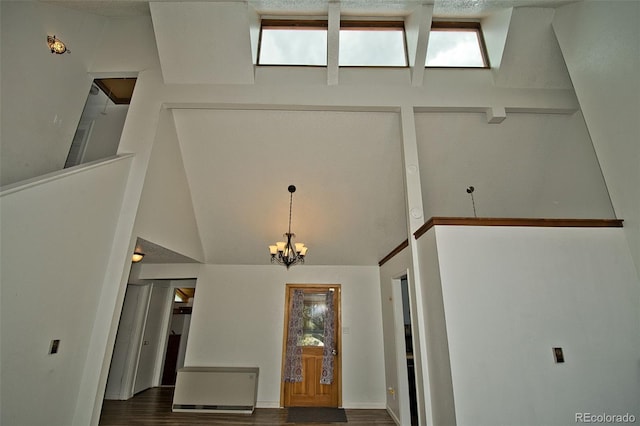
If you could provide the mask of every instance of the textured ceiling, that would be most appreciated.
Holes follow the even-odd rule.
[[[404,16],[409,14],[422,4],[434,4],[434,16],[446,18],[456,17],[473,18],[479,18],[498,10],[510,7],[557,7],[561,5],[583,0],[342,0],[338,1],[332,0],[207,0],[213,2],[246,3],[254,8],[259,14],[280,15],[315,15],[327,13],[329,3],[339,3],[341,12],[346,15],[373,16],[381,15],[392,16]],[[121,17],[126,16],[149,15],[149,2],[144,0],[42,0],[44,2],[109,17]],[[169,0],[159,0],[164,2]]]
[[[130,0],[64,0],[60,1],[56,0],[40,0],[44,3],[48,3],[67,8],[79,10],[85,12],[107,17],[120,17],[150,15],[148,1]]]
[[[434,6],[434,16],[439,17],[454,18],[454,17],[477,18],[484,17],[493,12],[512,7],[535,7],[554,8],[566,4],[583,0],[436,0]]]

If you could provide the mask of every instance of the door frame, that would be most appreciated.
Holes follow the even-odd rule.
[[[173,317],[173,311],[175,299],[175,293],[178,288],[196,288],[197,280],[189,278],[183,279],[169,280],[169,293],[167,296],[167,303],[165,312],[163,318],[163,325],[162,343],[158,353],[160,362],[156,366],[154,380],[155,386],[172,386],[170,385],[162,385],[162,382],[164,367],[166,360],[166,354]],[[187,333],[182,335],[181,340],[188,341],[188,336],[190,328],[190,324],[186,329]],[[180,345],[186,344],[181,342]],[[195,302],[195,294],[193,298]]]
[[[286,347],[288,335],[288,322],[291,300],[290,295],[295,289],[310,290],[322,290],[335,289],[337,301],[335,308],[336,315],[335,340],[337,351],[334,367],[334,378],[337,382],[338,403],[338,407],[342,407],[342,337],[341,314],[341,284],[299,284],[287,283],[285,287],[284,300],[283,335],[281,357],[280,401],[280,407],[284,407],[285,393],[285,386],[284,377],[286,353]]]
[[[411,425],[410,394],[409,389],[411,385],[408,372],[404,316],[404,305],[402,291],[402,280],[406,278],[408,287],[411,285],[408,271],[406,271],[399,276],[392,279],[393,316],[394,320],[395,351],[396,357],[396,372],[398,391],[398,399],[400,422],[403,424]],[[414,353],[416,345],[415,339],[412,303],[411,290],[408,288],[409,306],[408,306],[412,331],[412,345]],[[417,391],[417,385],[414,377],[414,386]]]

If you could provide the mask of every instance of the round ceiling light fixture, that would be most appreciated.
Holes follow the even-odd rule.
[[[132,256],[132,261],[133,263],[137,263],[140,262],[144,258],[145,254],[141,252],[137,251],[136,250]]]

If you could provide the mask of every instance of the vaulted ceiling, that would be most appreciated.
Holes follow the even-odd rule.
[[[267,100],[258,107],[241,103],[231,108],[221,106],[189,108],[177,103],[171,107],[177,150],[193,205],[193,212],[206,263],[255,265],[269,263],[267,246],[282,238],[287,229],[289,201],[288,184],[297,185],[293,200],[292,230],[309,248],[308,263],[314,265],[373,265],[408,237],[400,115],[392,108],[310,108],[294,101],[315,84],[284,88],[284,94],[291,94],[291,107],[281,100],[270,105],[268,92],[257,93]],[[151,14],[163,77],[167,84],[218,87],[221,93],[245,93],[256,83],[252,56],[251,13],[245,13],[248,7],[254,15],[326,15],[331,0],[243,0],[194,2],[186,9],[181,2],[109,1],[51,1],[49,2],[111,17]],[[494,82],[507,86],[570,89],[571,83],[548,27],[536,34],[539,27],[522,18],[522,31],[512,30],[512,44],[506,43],[501,73],[494,76]],[[510,7],[553,7],[572,2],[557,0],[435,0],[432,15],[441,17],[481,18]],[[357,16],[407,16],[426,2],[413,0],[340,0],[340,14]],[[434,205],[462,188],[439,187],[433,187]],[[537,45],[552,46],[537,63],[524,53]],[[430,130],[439,126],[418,118],[417,127],[428,139]],[[446,168],[439,177],[450,176],[452,181],[460,180],[442,164],[434,162],[431,169]],[[152,248],[160,262],[170,261],[172,253],[163,253],[157,246]],[[435,154],[444,155],[422,146],[420,154],[431,161]],[[518,128],[503,136],[505,141],[518,139]],[[548,155],[566,148],[550,142]],[[443,183],[435,178],[422,183],[424,187]],[[495,175],[490,180],[505,182],[504,176]],[[219,3],[215,11],[207,6],[211,3]],[[227,37],[211,37],[213,27],[216,33]],[[487,124],[473,117],[469,122]],[[225,7],[232,13],[220,14]],[[319,87],[326,88],[326,77]]]
[[[341,264],[360,265],[375,264],[406,237],[406,227],[399,120],[396,113],[307,111],[174,110],[176,128],[206,261],[213,263],[263,264],[269,261],[267,245],[283,240],[282,235],[287,231],[289,210],[289,193],[286,189],[291,183],[298,188],[293,197],[292,230],[309,248],[308,260],[310,264],[337,265]]]

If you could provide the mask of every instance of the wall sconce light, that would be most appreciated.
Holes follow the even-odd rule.
[[[137,263],[141,261],[145,255],[146,254],[136,251],[132,256],[132,261],[133,263]]]
[[[51,51],[51,53],[60,54],[66,53],[70,53],[70,50],[68,50],[65,44],[65,43],[58,39],[57,39],[55,35],[51,36],[47,35],[47,43]]]

